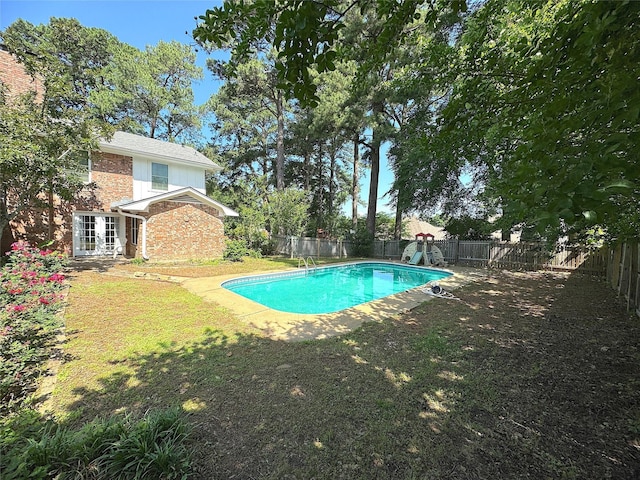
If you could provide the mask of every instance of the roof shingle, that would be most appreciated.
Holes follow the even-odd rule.
[[[219,166],[203,154],[191,147],[150,138],[120,131],[117,131],[109,141],[101,140],[100,145],[101,149],[105,151],[113,150],[116,153],[128,152],[132,154],[137,154],[161,158],[187,164],[201,166],[208,170],[217,171],[222,170]]]

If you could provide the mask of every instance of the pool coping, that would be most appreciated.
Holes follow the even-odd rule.
[[[423,293],[424,285],[407,291],[388,296],[333,313],[311,314],[288,313],[271,309],[224,288],[221,284],[232,279],[298,271],[292,268],[284,270],[261,272],[249,275],[230,275],[185,279],[181,283],[184,288],[208,301],[216,303],[234,313],[244,322],[261,331],[272,340],[297,341],[327,338],[348,333],[368,321],[379,321],[410,310],[425,302],[437,298]],[[446,291],[453,291],[466,284],[486,276],[486,272],[482,270],[451,266],[444,268],[420,267],[449,272],[452,276],[437,281]],[[375,260],[375,263],[385,263],[399,265],[399,262],[388,262]],[[361,261],[348,263],[371,263],[371,261]]]

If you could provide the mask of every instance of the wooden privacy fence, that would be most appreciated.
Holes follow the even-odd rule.
[[[351,242],[338,239],[325,239],[309,237],[288,237],[272,236],[272,240],[275,244],[275,251],[280,254],[290,256],[291,258],[304,257],[315,257],[346,258],[352,256],[352,247]]]
[[[457,264],[514,270],[549,270],[572,271],[603,277],[606,273],[607,258],[605,249],[591,249],[579,246],[567,245],[558,245],[551,253],[544,244],[523,242],[515,243],[491,242],[466,242],[460,241],[458,247]]]
[[[587,249],[582,247],[562,245],[557,247],[554,252],[549,252],[541,243],[507,243],[491,241],[460,241],[456,239],[435,241],[435,245],[441,250],[446,261],[451,264],[470,266],[519,270],[559,270],[574,271],[603,277],[607,274],[608,255],[605,249]],[[305,237],[273,237],[277,253],[294,257],[303,256],[345,258],[354,256],[355,248],[352,242],[344,240],[324,239]],[[404,249],[410,242],[406,240],[375,240],[373,246],[372,257],[396,260],[401,260]]]

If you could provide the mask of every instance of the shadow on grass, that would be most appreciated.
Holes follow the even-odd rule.
[[[68,409],[79,412],[77,420],[118,413],[123,410],[139,412],[178,405],[188,412],[195,429],[192,440],[197,466],[196,478],[305,478],[334,479],[501,478],[633,478],[640,465],[640,379],[638,374],[640,329],[637,319],[629,317],[603,284],[578,276],[501,273],[456,292],[460,301],[437,299],[404,314],[390,308],[385,321],[365,323],[360,329],[335,338],[291,343],[209,329],[201,341],[186,344],[160,343],[153,353],[111,359],[128,368],[102,379],[100,388],[75,390],[80,399]]]

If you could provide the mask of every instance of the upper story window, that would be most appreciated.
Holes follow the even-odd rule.
[[[85,183],[90,183],[90,176],[91,164],[89,152],[85,151],[79,151],[70,153],[72,160],[71,166],[67,170],[68,173],[75,176],[81,181]]]
[[[78,172],[83,182],[89,183],[90,181],[91,162],[89,154],[87,151],[82,151],[78,156]]]
[[[168,165],[164,164],[156,163],[152,163],[152,173],[151,171],[152,189],[157,190],[167,191],[169,182],[168,181]]]

